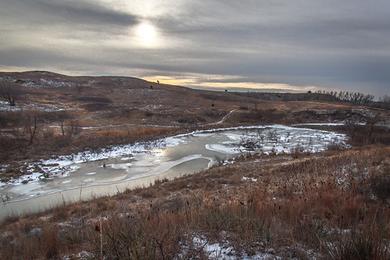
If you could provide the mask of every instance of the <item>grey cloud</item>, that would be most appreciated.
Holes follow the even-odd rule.
[[[1,5],[3,10],[2,14],[6,16],[10,15],[9,11],[12,11],[11,15],[22,21],[25,20],[35,23],[45,24],[43,26],[52,26],[51,22],[57,24],[70,24],[79,23],[87,25],[107,25],[107,24],[123,26],[129,26],[138,23],[138,17],[135,15],[123,12],[115,11],[111,7],[87,1],[79,0],[69,0],[65,1],[57,0],[2,0],[4,1]]]
[[[51,13],[57,16],[65,19],[70,22],[75,22],[73,21],[88,23],[100,23],[122,25],[126,26],[135,24],[138,22],[138,18],[134,15],[122,12],[114,11],[109,7],[105,7],[100,5],[81,1],[74,1],[76,0],[68,1],[39,0],[39,8],[47,13]]]
[[[262,0],[233,0],[181,1],[179,6],[172,0],[163,2],[172,9],[181,8],[175,12],[148,18],[159,28],[163,37],[169,40],[167,45],[159,49],[144,49],[114,45],[92,44],[99,41],[103,38],[114,39],[119,35],[126,35],[128,27],[136,24],[142,19],[131,13],[114,10],[113,6],[105,5],[98,1],[3,0],[0,4],[0,33],[6,33],[16,39],[21,38],[26,41],[0,39],[0,65],[39,68],[48,67],[59,70],[76,70],[91,71],[95,74],[110,73],[115,74],[120,68],[132,70],[137,69],[146,71],[142,75],[157,74],[184,77],[189,74],[212,74],[227,75],[222,79],[212,79],[207,82],[233,82],[285,83],[295,85],[312,85],[328,88],[341,88],[374,93],[378,95],[389,93],[390,70],[390,2],[386,0],[367,1],[359,0],[297,0],[293,1],[277,0],[270,1]],[[77,40],[80,44],[58,42],[53,39],[54,44],[45,46],[31,46],[22,35],[32,33],[43,38],[60,33],[61,37]],[[205,76],[200,82],[207,81]],[[177,43],[171,46],[170,41]],[[87,32],[83,28],[88,27]]]

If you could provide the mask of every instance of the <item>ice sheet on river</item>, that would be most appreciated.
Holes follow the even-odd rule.
[[[112,165],[107,165],[114,169],[119,170],[128,169],[135,165],[139,166],[143,163],[148,163],[152,166],[158,164],[164,165],[163,169],[169,165],[160,161],[164,157],[160,154],[168,148],[174,148],[180,145],[185,145],[198,140],[210,140],[204,145],[204,149],[227,155],[235,155],[247,150],[241,144],[243,140],[248,139],[261,140],[258,151],[265,153],[288,153],[299,147],[308,152],[319,152],[325,150],[329,145],[334,144],[345,145],[346,137],[345,135],[327,131],[302,128],[297,128],[280,125],[266,125],[264,126],[246,126],[206,130],[183,134],[165,138],[152,142],[113,146],[95,151],[86,151],[68,155],[60,156],[47,160],[42,160],[28,165],[29,174],[13,180],[6,184],[0,183],[0,190],[10,185],[20,185],[27,182],[38,182],[43,179],[48,180],[59,177],[66,178],[76,172],[83,163],[92,162],[113,158],[117,158],[123,162]],[[177,161],[182,162],[180,158],[171,161]],[[195,150],[193,155],[199,153]],[[95,172],[94,169],[89,172]],[[219,141],[222,137],[223,141]]]

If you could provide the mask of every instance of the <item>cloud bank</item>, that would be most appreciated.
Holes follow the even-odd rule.
[[[256,87],[279,86],[305,90],[312,87],[358,91],[378,95],[390,94],[390,2],[386,0],[365,1],[361,0],[320,0],[316,1],[304,0],[287,1],[283,0],[241,0],[221,0],[193,1],[187,0],[77,0],[1,0],[0,5],[0,70],[44,69],[76,75],[124,75],[151,78],[159,77],[194,86],[247,86]],[[153,25],[156,30],[155,44],[144,46],[135,33],[136,27],[145,22]]]

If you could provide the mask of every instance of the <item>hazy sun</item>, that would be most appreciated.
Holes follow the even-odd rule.
[[[158,31],[154,25],[148,22],[141,22],[135,29],[135,34],[136,40],[141,47],[151,48],[153,47],[157,47],[159,43]]]

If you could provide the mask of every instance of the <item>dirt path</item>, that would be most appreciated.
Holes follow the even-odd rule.
[[[204,125],[218,125],[222,124],[228,119],[230,115],[240,109],[234,109],[232,110],[228,113],[220,120],[219,121],[206,124]]]

